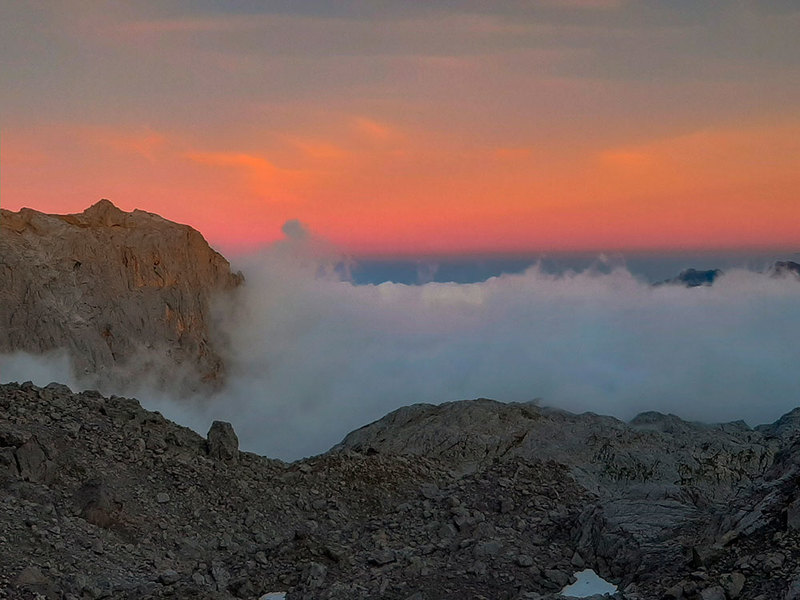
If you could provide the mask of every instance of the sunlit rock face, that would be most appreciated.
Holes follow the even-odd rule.
[[[230,291],[242,282],[241,275],[231,273],[229,262],[209,247],[200,233],[188,226],[177,224],[143,211],[123,212],[107,200],[102,200],[78,215],[50,215],[24,208],[17,213],[0,210],[0,352],[22,351],[40,353],[63,348],[69,352],[79,379],[99,387],[118,386],[145,379],[158,386],[196,388],[219,385],[224,377],[224,368],[211,324],[210,309],[213,294]]]

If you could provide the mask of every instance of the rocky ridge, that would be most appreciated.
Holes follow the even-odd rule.
[[[668,415],[646,414],[627,424],[594,415],[572,415],[528,405],[505,405],[485,400],[406,408],[355,432],[329,453],[289,464],[238,451],[235,433],[226,423],[214,423],[206,439],[140,407],[135,400],[89,392],[74,394],[57,383],[41,389],[29,383],[0,385],[0,598],[257,598],[269,591],[286,591],[287,598],[492,599],[550,599],[581,569],[589,567],[620,584],[622,599],[723,600],[796,600],[800,582],[800,410],[767,427],[753,431],[739,424],[701,427]],[[664,466],[646,462],[661,443]],[[683,481],[670,481],[676,472],[684,474]]]
[[[697,270],[693,268],[682,270],[677,276],[658,283],[657,285],[681,285],[687,287],[711,286],[714,282],[722,273],[721,269],[701,270]]]
[[[505,404],[484,399],[471,401],[404,407],[348,435],[336,449],[379,455],[421,456],[441,460],[457,472],[478,472],[490,465],[507,461],[546,460],[568,467],[571,476],[596,498],[586,505],[578,520],[576,550],[605,576],[659,597],[652,575],[657,572],[661,580],[679,577],[690,565],[706,567],[711,555],[716,560],[751,543],[767,530],[781,537],[790,530],[794,544],[800,524],[795,514],[800,506],[798,469],[800,442],[800,408],[792,411],[773,424],[752,429],[742,422],[713,425],[686,422],[675,416],[651,412],[641,414],[629,423],[589,413],[577,415],[532,404]],[[770,593],[778,593],[782,584],[776,576]],[[687,599],[702,586],[687,586]],[[778,522],[778,531],[770,530],[770,523]]]
[[[712,286],[724,273],[721,269],[714,269],[700,270],[692,268],[682,270],[677,276],[655,283],[656,286],[669,285],[677,285],[689,288],[708,286]],[[776,261],[762,273],[774,278],[790,278],[800,280],[800,263],[792,261]]]
[[[242,275],[231,273],[228,261],[211,249],[198,231],[143,211],[124,212],[103,199],[79,214],[51,215],[28,209],[12,212],[0,209],[0,352],[24,351],[37,354],[66,348],[72,360],[78,379],[89,385],[119,390],[132,381],[141,382],[146,375],[156,386],[175,385],[182,389],[220,385],[225,375],[218,333],[213,330],[211,306],[213,295],[231,290],[242,282]]]

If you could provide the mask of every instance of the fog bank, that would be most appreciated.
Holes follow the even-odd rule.
[[[203,401],[178,400],[146,390],[136,392],[143,405],[204,433],[213,418],[232,421],[244,449],[286,460],[325,451],[349,432],[403,405],[484,397],[507,401],[533,400],[577,412],[592,411],[627,419],[644,410],[671,412],[688,419],[716,422],[743,419],[752,425],[773,420],[800,403],[800,378],[796,347],[800,334],[800,284],[795,277],[781,279],[745,270],[729,270],[710,287],[652,286],[619,266],[607,274],[590,271],[552,276],[534,266],[521,274],[505,275],[474,284],[431,283],[415,286],[398,284],[354,285],[346,279],[347,271],[325,245],[312,239],[300,225],[286,229],[287,240],[239,262],[247,281],[234,304],[216,307],[227,338],[228,386],[214,399]],[[31,379],[19,365],[5,358],[0,364],[2,381]],[[50,379],[65,380],[63,363]]]

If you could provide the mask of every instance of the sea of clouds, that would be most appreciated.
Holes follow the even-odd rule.
[[[712,422],[743,419],[752,425],[771,421],[800,404],[800,310],[800,283],[795,277],[777,278],[744,269],[730,269],[710,287],[654,286],[619,266],[608,272],[593,270],[552,275],[535,266],[520,274],[504,275],[468,285],[451,283],[353,285],[334,252],[296,223],[285,228],[286,240],[237,262],[247,281],[235,299],[215,307],[227,341],[228,384],[214,399],[180,399],[150,389],[135,392],[142,404],[204,434],[213,418],[233,422],[243,449],[278,458],[292,459],[325,451],[349,432],[403,405],[486,397],[504,401],[532,401],[577,412],[590,411],[628,419],[647,409],[674,413],[684,418]],[[65,355],[33,357],[18,354],[0,359],[0,379],[47,383],[56,379],[78,389]]]

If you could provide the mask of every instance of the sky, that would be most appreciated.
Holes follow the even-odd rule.
[[[552,251],[797,248],[800,243],[800,4],[794,0],[614,0],[266,2],[259,1],[23,2],[0,0],[0,207],[15,210],[25,206],[48,212],[78,212],[104,197],[126,210],[141,208],[198,228],[217,249],[234,256],[281,239],[283,224],[294,218],[337,247],[358,257]]]

